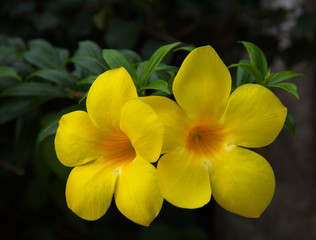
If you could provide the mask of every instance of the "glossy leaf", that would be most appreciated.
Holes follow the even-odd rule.
[[[101,61],[96,58],[89,56],[75,56],[67,60],[67,62],[71,62],[77,64],[88,72],[93,75],[99,75],[107,70],[108,70],[107,66]]]
[[[242,68],[246,71],[252,76],[253,76],[253,77],[257,83],[261,83],[263,80],[263,78],[261,73],[258,68],[257,68],[253,65],[249,63],[245,63],[241,62],[243,63],[234,64],[230,65],[229,68],[232,67],[240,67]]]
[[[161,47],[157,50],[155,52],[148,61],[145,66],[140,80],[141,86],[146,85],[146,83],[149,79],[152,73],[153,73],[164,57],[170,50],[180,44],[180,42],[176,42],[178,43],[168,44],[170,45],[165,45]]]
[[[299,76],[304,76],[303,74],[292,72],[294,71],[281,71],[283,72],[279,72],[275,74],[274,73],[272,77],[268,82],[269,85],[273,85],[277,83],[279,83],[288,79],[293,78]]]
[[[129,73],[134,80],[136,81],[137,79],[136,71],[135,70],[130,63],[121,53],[114,49],[107,49],[103,50],[103,57],[106,62],[110,67],[111,69],[121,67],[121,66],[125,68]]]
[[[277,83],[273,85],[267,85],[268,88],[281,88],[288,92],[292,94],[298,99],[299,99],[299,96],[297,90],[297,86],[295,84],[291,83]]]
[[[146,86],[141,88],[140,90],[147,89],[152,89],[161,91],[166,93],[170,95],[171,93],[168,87],[168,83],[166,81],[162,80],[157,80],[152,82],[151,82]]]
[[[32,82],[28,82],[30,83],[21,83],[12,87],[5,89],[0,95],[2,97],[14,96],[23,97],[41,97],[60,98],[68,98],[69,94],[62,89],[56,87],[50,84],[44,83]]]
[[[265,56],[261,49],[254,44],[249,42],[241,41],[240,41],[246,48],[250,58],[251,63],[259,70],[263,78],[265,77],[268,69],[267,61]]]
[[[294,117],[291,113],[288,112],[286,118],[285,125],[291,132],[295,140],[296,140],[296,121]]]

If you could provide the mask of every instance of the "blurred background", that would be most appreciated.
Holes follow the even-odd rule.
[[[53,136],[47,138],[38,149],[34,148],[37,135],[47,117],[76,101],[57,99],[47,102],[40,107],[0,125],[0,235],[2,239],[119,239],[125,238],[134,239],[252,239],[256,240],[273,239],[316,239],[316,178],[315,114],[316,50],[316,2],[312,0],[217,0],[135,0],[129,1],[117,0],[1,0],[0,15],[1,47],[5,46],[5,39],[18,37],[17,42],[43,38],[54,46],[67,49],[72,53],[77,49],[79,41],[92,40],[102,48],[131,49],[139,53],[144,59],[148,59],[155,50],[164,44],[180,41],[192,46],[212,45],[228,66],[247,56],[245,50],[238,40],[253,42],[261,48],[268,58],[268,62],[273,72],[288,70],[303,73],[306,77],[298,77],[292,80],[298,85],[299,100],[281,90],[275,92],[297,121],[297,140],[295,141],[288,129],[283,129],[277,140],[267,148],[259,150],[267,159],[273,167],[276,177],[276,192],[271,204],[259,219],[247,219],[228,212],[218,206],[214,200],[201,209],[191,210],[178,209],[165,202],[161,212],[149,228],[139,226],[129,221],[112,205],[104,217],[99,220],[92,222],[82,220],[71,212],[66,206],[64,192],[67,176],[70,170],[59,163],[54,152]],[[169,60],[173,64],[179,66],[185,56],[186,52],[175,52]],[[5,64],[8,59],[2,58],[1,62]]]

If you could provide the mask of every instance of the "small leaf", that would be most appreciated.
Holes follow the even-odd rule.
[[[269,85],[273,85],[277,83],[279,83],[288,79],[299,76],[304,76],[303,74],[292,72],[294,71],[281,71],[283,72],[279,72],[275,74],[273,74],[273,77],[269,80],[271,81],[267,81]]]
[[[157,80],[152,82],[151,82],[146,86],[141,88],[140,90],[147,89],[152,89],[161,91],[166,93],[170,95],[171,93],[168,87],[168,83],[166,81],[162,80]]]
[[[276,83],[278,84],[271,85],[267,85],[268,88],[281,88],[288,92],[292,94],[298,99],[299,99],[299,96],[297,90],[297,86],[293,83]]]
[[[160,63],[166,54],[173,48],[180,44],[180,42],[175,43],[166,45],[165,45],[161,47],[157,50],[154,53],[146,64],[140,80],[141,86],[145,85],[146,83],[149,79],[151,75],[155,70],[156,68]]]
[[[89,40],[85,40],[87,41],[83,41],[79,42],[79,47],[77,51],[75,52],[75,56],[89,56],[95,58],[99,60],[103,60],[102,55],[102,51],[100,47],[95,43]]]
[[[74,56],[66,61],[66,63],[70,62],[74,63],[78,65],[93,75],[99,75],[109,69],[107,67],[104,63],[96,58],[89,56]]]
[[[286,122],[285,120],[285,125],[291,132],[295,140],[296,140],[296,121],[293,115],[288,112],[287,111]]]
[[[116,50],[112,49],[107,49],[103,50],[103,57],[104,59],[110,67],[111,69],[121,67],[121,66],[125,68],[129,73],[134,80],[136,81],[138,77],[137,77],[135,69],[133,68],[129,62],[121,53]]]
[[[21,83],[12,87],[5,89],[0,95],[2,97],[12,96],[33,97],[42,97],[65,98],[69,98],[69,94],[62,89],[56,87],[50,84],[44,83],[32,82],[28,82],[30,83]]]
[[[86,78],[85,78],[79,81],[78,84],[91,84],[95,81],[98,76],[91,76]]]
[[[251,63],[255,66],[257,67],[257,68],[260,72],[262,76],[261,82],[263,79],[266,75],[268,69],[267,62],[266,58],[264,54],[259,47],[252,43],[243,41],[240,41],[246,48],[250,58]]]
[[[247,63],[239,63],[237,64],[233,64],[229,66],[229,68],[234,67],[240,67],[244,69],[246,71],[252,76],[253,76],[257,83],[261,83],[263,78],[261,73],[254,65]]]
[[[35,77],[39,77],[41,78],[60,85],[71,88],[72,89],[78,89],[77,83],[79,78],[73,75],[68,72],[60,70],[50,69],[43,69],[38,71],[37,71],[30,75],[26,78],[26,81],[28,81]]]
[[[80,110],[85,110],[85,106],[83,105],[75,105],[66,108],[59,112],[57,114],[50,118],[50,119],[41,129],[39,133],[37,138],[36,147],[38,148],[42,141],[44,141],[47,137],[55,134],[58,127],[58,123],[60,118],[65,114],[73,111]]]
[[[190,52],[196,48],[192,46],[183,46],[185,47],[180,47],[175,49],[175,51],[180,51],[181,50]]]
[[[33,97],[29,97],[27,98],[17,98],[2,100],[0,106],[0,124],[4,123],[13,119],[37,107],[42,104],[49,99],[47,98]]]
[[[127,49],[121,49],[117,51],[119,52],[128,60],[131,65],[141,62],[142,60],[139,54],[134,51]]]
[[[255,81],[253,77],[245,70],[241,67],[237,67],[236,76],[236,87],[238,87],[244,84],[249,83],[253,83]],[[249,61],[247,60],[242,60],[238,63],[249,63]]]
[[[0,66],[0,77],[11,78],[18,79],[16,80],[21,80],[21,78],[20,78],[15,70],[16,69],[14,69],[10,67],[4,66]]]

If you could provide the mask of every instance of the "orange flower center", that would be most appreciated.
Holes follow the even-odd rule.
[[[204,156],[211,157],[221,152],[224,146],[226,137],[223,127],[216,125],[213,126],[200,124],[194,126],[189,129],[188,134],[186,138],[186,148],[188,151],[200,156]]]
[[[130,140],[126,134],[121,131],[117,131],[107,136],[103,144],[103,149],[105,153],[108,160],[114,160],[113,164],[121,165],[122,164],[134,159],[136,157],[136,153],[134,148]]]

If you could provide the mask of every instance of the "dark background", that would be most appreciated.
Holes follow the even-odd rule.
[[[144,59],[148,59],[154,51],[163,44],[180,41],[193,46],[212,45],[227,65],[234,63],[247,56],[239,40],[249,41],[258,45],[265,53],[272,71],[290,70],[303,73],[305,77],[299,77],[293,80],[298,86],[300,101],[282,91],[275,92],[297,120],[297,140],[295,141],[287,129],[283,129],[277,140],[271,146],[259,150],[267,159],[273,167],[276,177],[276,192],[271,204],[259,219],[247,219],[228,212],[218,206],[213,200],[203,208],[194,210],[178,209],[165,202],[161,212],[149,228],[139,226],[124,218],[113,204],[102,219],[92,222],[84,221],[75,215],[66,207],[64,193],[66,179],[69,169],[64,169],[56,159],[53,147],[53,137],[49,138],[43,143],[39,152],[34,150],[36,136],[45,118],[49,112],[70,103],[59,101],[46,104],[43,109],[30,112],[16,119],[0,126],[0,239],[7,239],[202,239],[253,239],[257,240],[272,239],[316,239],[316,193],[315,112],[315,83],[316,79],[315,60],[316,46],[315,42],[316,8],[314,0],[284,1],[216,0],[178,0],[174,1],[160,0],[135,0],[131,1],[115,0],[50,0],[2,0],[0,10],[0,33],[10,37],[19,37],[25,41],[40,38],[47,40],[54,46],[66,48],[71,52],[78,48],[78,42],[82,40],[91,40],[97,43],[101,48],[132,49],[141,54]],[[178,67],[184,57],[184,53],[176,52],[170,61]]]

